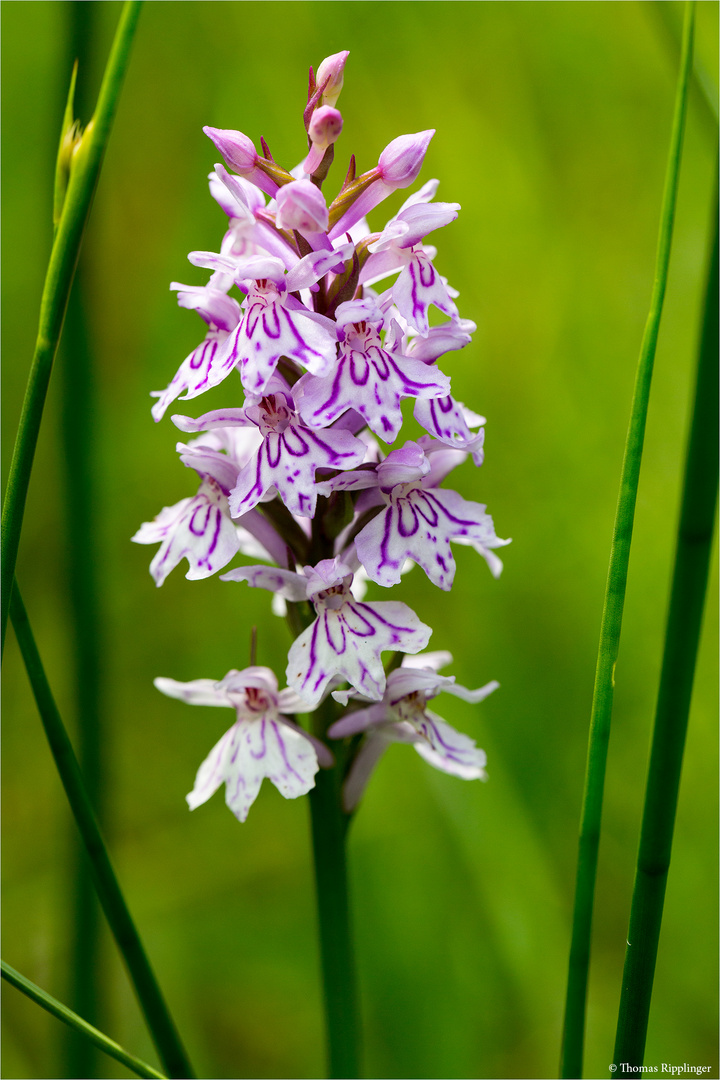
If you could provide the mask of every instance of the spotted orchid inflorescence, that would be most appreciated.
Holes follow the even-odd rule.
[[[470,692],[436,670],[452,659],[448,653],[424,653],[432,632],[404,602],[362,600],[367,579],[389,588],[415,563],[439,589],[450,590],[456,572],[451,542],[475,546],[496,578],[503,567],[495,550],[510,541],[498,539],[486,508],[441,485],[452,470],[469,457],[482,464],[485,421],[451,396],[450,378],[436,365],[442,356],[467,346],[476,327],[457,313],[456,292],[436,270],[426,236],[457,219],[459,204],[434,202],[439,181],[431,180],[409,197],[381,232],[371,232],[364,216],[395,190],[409,188],[418,177],[434,130],[398,137],[383,150],[375,167],[357,176],[354,155],[340,191],[329,207],[322,190],[344,122],[337,106],[348,52],[326,58],[311,79],[304,118],[309,154],[290,173],[274,161],[263,139],[261,156],[248,136],[233,130],[204,129],[224,160],[209,176],[211,194],[229,219],[219,252],[191,252],[189,261],[212,272],[206,285],[173,285],[180,306],[196,310],[207,331],[152,407],[157,422],[176,399],[189,400],[238,373],[242,402],[198,417],[173,415],[175,426],[193,438],[177,445],[181,462],[199,475],[199,490],[139,528],[134,541],[161,544],[149,568],[158,586],[184,557],[192,580],[217,574],[238,554],[263,562],[228,570],[221,579],[270,590],[297,636],[289,651],[285,691],[268,668],[253,666],[217,681],[156,679],[158,690],[191,703],[234,707],[238,719],[202,764],[188,802],[193,809],[225,782],[228,807],[243,821],[265,775],[289,798],[313,788],[318,767],[332,767],[334,759],[326,740],[343,740],[344,810],[352,811],[382,750],[392,741],[410,742],[432,766],[466,779],[484,777],[485,753],[425,707],[442,690],[474,703],[496,688],[497,682]],[[405,399],[413,399],[413,416],[425,434],[398,446]],[[311,735],[285,714],[314,712],[325,702],[324,718]]]

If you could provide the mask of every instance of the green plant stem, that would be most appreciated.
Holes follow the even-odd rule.
[[[682,503],[661,674],[623,976],[614,1061],[635,1066],[642,1065],[671,850],[688,716],[708,577],[718,485],[718,237],[716,188],[712,208],[714,235],[707,284],[695,396],[686,461]]]
[[[94,116],[87,128],[74,155],[62,212],[53,243],[42,295],[38,333],[6,489],[1,524],[3,561],[0,581],[1,587],[0,634],[3,647],[26,498],[47,390],[83,235],[103,157],[116,109],[141,4],[139,0],[125,0],[103,79]]]
[[[99,490],[94,459],[98,410],[93,356],[85,313],[92,307],[86,263],[87,243],[80,255],[68,303],[59,352],[59,369],[61,396],[60,455],[64,470],[65,577],[67,586],[67,630],[71,645],[71,669],[77,725],[77,755],[89,797],[101,828],[105,828],[105,808],[108,804],[108,737],[101,708],[103,636],[98,560]],[[71,958],[67,1001],[73,1010],[96,1027],[105,1028],[106,989],[104,984],[107,965],[102,962],[102,916],[87,855],[74,827],[70,840],[71,914]],[[95,37],[96,5],[80,0],[67,0],[63,5],[66,29],[65,64],[69,70],[75,61],[80,72],[75,93],[75,111],[81,122],[91,115],[90,69]],[[79,1077],[97,1075],[99,1068],[97,1047],[69,1027],[65,1043],[66,1075]]]
[[[122,894],[91,805],[74,752],[51,692],[16,581],[11,600],[11,618],[46,735],[73,813],[89,856],[100,901],[126,965],[151,1034],[166,1071],[170,1077],[188,1080],[194,1075]]]
[[[137,1075],[144,1078],[158,1078],[164,1080],[164,1074],[159,1072],[143,1061],[126,1051],[102,1032],[87,1022],[83,1018],[29,980],[3,961],[0,961],[2,977],[32,1000],[65,1023],[108,1055],[120,1062]]]
[[[342,747],[338,746],[338,761],[334,768],[317,772],[315,787],[309,792],[325,1007],[328,1056],[328,1076],[334,1080],[355,1080],[359,1075],[359,1034],[358,999],[350,920],[346,850],[346,840],[349,817],[343,810],[341,800],[343,773]],[[324,738],[328,725],[335,719],[332,698],[323,703],[313,715],[313,729],[318,738]]]
[[[669,155],[664,188],[654,282],[649,313],[641,346],[622,469],[602,619],[590,724],[589,741],[580,829],[578,858],[561,1061],[561,1074],[565,1079],[582,1077],[583,1049],[594,896],[600,835],[603,796],[613,697],[615,669],[618,654],[632,533],[652,373],[668,273],[691,66],[695,7],[693,0],[686,4],[681,58]]]
[[[695,98],[708,131],[716,138],[718,123],[718,92],[713,79],[699,56],[695,54],[691,76],[691,90],[695,90]],[[672,5],[668,5],[667,0],[653,0],[646,6],[653,16],[666,41],[674,63],[678,62],[681,50],[682,32],[682,22]]]

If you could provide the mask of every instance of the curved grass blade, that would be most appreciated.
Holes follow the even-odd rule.
[[[561,1061],[561,1075],[565,1078],[581,1078],[593,908],[601,823],[603,796],[614,687],[615,666],[618,654],[635,508],[654,360],[667,281],[692,59],[695,5],[693,0],[686,3],[681,57],[674,112],[669,156],[664,187],[655,273],[650,308],[641,346],[624,455],[604,603],[592,706],[580,834]]]
[[[159,1072],[143,1061],[126,1051],[102,1032],[85,1021],[77,1014],[22,975],[4,961],[0,961],[1,976],[32,1000],[72,1028],[107,1054],[121,1063],[140,1077],[165,1079],[164,1074]]]
[[[718,484],[718,236],[716,188],[713,202],[714,238],[708,278],[694,405],[687,453],[681,511],[662,666],[626,952],[614,1060],[629,1064],[634,1076],[642,1065],[670,858],[683,755],[711,553]]]
[[[101,87],[94,115],[73,152],[69,178],[46,275],[41,303],[38,333],[11,464],[3,507],[1,528],[3,560],[1,575],[0,639],[3,646],[28,486],[50,377],[83,235],[103,157],[116,109],[141,4],[139,0],[125,0]]]
[[[169,1076],[183,1080],[193,1079],[194,1075],[121,891],[90,802],[75,755],[50,689],[16,581],[12,589],[11,618],[46,735],[74,816],[88,852],[99,897],[109,924],[125,963],[158,1053]]]

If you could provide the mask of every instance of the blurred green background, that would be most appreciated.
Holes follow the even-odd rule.
[[[460,292],[460,313],[479,324],[472,345],[443,362],[456,396],[488,417],[486,465],[454,474],[462,494],[487,503],[500,535],[514,537],[498,583],[470,549],[458,548],[455,590],[442,594],[416,569],[395,592],[435,628],[431,646],[453,651],[457,680],[471,687],[497,677],[503,688],[478,709],[449,697],[437,710],[488,750],[488,783],[465,783],[435,772],[405,746],[394,746],[379,766],[351,835],[351,873],[369,1077],[549,1077],[556,1074],[589,712],[604,581],[634,370],[649,300],[676,71],[668,22],[680,25],[681,5],[626,2],[171,2],[146,3],[86,237],[84,305],[95,368],[93,459],[101,582],[106,828],[122,884],[200,1077],[319,1077],[324,1071],[307,805],[283,800],[267,782],[242,828],[217,797],[190,816],[184,801],[198,765],[232,718],[218,710],[188,709],[153,690],[152,677],[216,677],[247,664],[249,626],[259,625],[259,661],[283,673],[290,637],[262,591],[210,580],[188,583],[179,567],[158,592],[147,570],[153,550],[128,542],[139,524],[196,489],[175,455],[176,430],[151,420],[149,390],[163,388],[202,333],[198,316],[177,310],[170,280],[201,283],[206,275],[185,262],[189,249],[218,250],[225,219],[206,191],[215,153],[201,125],[235,128],[268,140],[276,160],[292,167],[306,152],[301,118],[309,64],[348,47],[337,175],[353,150],[364,170],[396,135],[437,127],[421,179],[441,178],[439,198],[463,204],[459,221],[436,235],[438,268]],[[696,93],[689,113],[669,287],[657,358],[617,679],[599,874],[588,1017],[586,1076],[605,1077],[611,1059],[648,747],[658,674],[711,207],[714,130]],[[2,4],[4,465],[7,469],[32,350],[51,235],[52,173],[69,68],[71,4],[17,1]],[[714,601],[705,616],[645,1063],[717,1065],[717,836],[716,621]],[[48,991],[67,1001],[74,830],[10,633],[4,688],[4,958]],[[52,684],[71,731],[76,713],[68,614],[65,472],[59,437],[60,372],[55,370],[31,486],[17,573]],[[4,994],[4,1077],[64,1077],[65,1029],[10,988]],[[156,1059],[113,944],[103,929],[104,1031],[141,1056]],[[83,4],[93,29],[93,61],[80,75],[93,98],[121,6]],[[698,3],[697,56],[707,71],[716,72],[717,3]],[[187,412],[234,403],[229,382]],[[398,194],[371,215],[380,227],[405,197]],[[97,1077],[126,1077],[124,1068],[103,1057]]]

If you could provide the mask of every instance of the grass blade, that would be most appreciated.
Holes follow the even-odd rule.
[[[695,0],[688,0],[686,5],[682,49],[669,154],[662,205],[655,274],[649,313],[641,346],[623,462],[603,611],[591,715],[588,752],[582,810],[560,1074],[565,1078],[581,1078],[593,908],[602,812],[602,806],[614,687],[615,666],[618,654],[637,492],[654,359],[667,280],[692,58]]]
[[[32,1000],[62,1021],[107,1054],[120,1062],[140,1077],[164,1079],[164,1075],[126,1051],[102,1032],[85,1021],[77,1014],[22,975],[4,961],[0,961],[0,965],[2,977]]]
[[[709,569],[717,495],[718,475],[718,235],[716,190],[712,208],[714,236],[707,286],[695,396],[686,461],[683,495],[662,666],[626,952],[614,1061],[632,1066],[642,1065],[669,865],[689,710]],[[635,1075],[637,1069],[616,1075]]]
[[[15,581],[11,601],[11,618],[46,735],[74,816],[88,852],[100,901],[127,968],[155,1045],[169,1076],[186,1080],[194,1075],[121,891],[87,793],[75,755],[50,689],[18,587]]]
[[[139,0],[126,0],[123,8],[98,98],[96,110],[74,154],[61,214],[54,240],[42,295],[38,333],[13,454],[3,506],[1,530],[3,559],[1,578],[0,638],[3,646],[26,499],[47,391],[84,231],[109,134],[115,114],[141,4]]]

